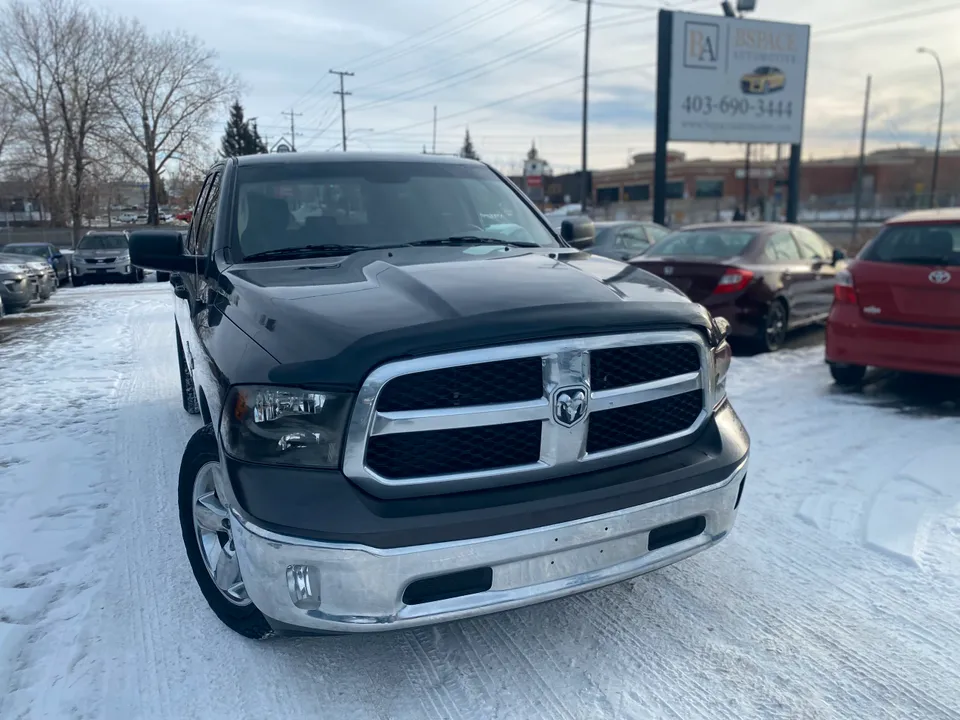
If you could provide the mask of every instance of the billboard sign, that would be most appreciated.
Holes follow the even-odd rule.
[[[720,16],[674,12],[670,60],[669,140],[681,141],[799,144],[802,137],[810,26],[731,18]]]

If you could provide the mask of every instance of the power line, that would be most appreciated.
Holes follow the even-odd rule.
[[[453,85],[459,85],[466,80],[473,80],[496,69],[507,61],[513,61],[533,55],[547,47],[553,47],[561,40],[578,35],[583,31],[583,24],[578,25],[562,33],[545,39],[525,48],[505,54],[475,66],[390,96],[358,105],[353,109],[357,111],[390,104],[398,100],[409,101],[416,100]],[[603,23],[594,24],[594,29],[617,26],[622,27],[625,23],[620,21],[626,17],[633,17],[631,12],[606,19]],[[407,97],[415,93],[420,93],[412,97]],[[476,72],[488,68],[483,72]],[[464,75],[471,75],[467,79]],[[651,33],[648,37],[654,37]]]
[[[354,72],[331,70],[328,73],[340,76],[339,77],[340,88],[339,91],[334,91],[335,94],[340,96],[341,112],[342,138],[342,148],[345,153],[347,150],[347,137],[345,121],[345,97],[353,93],[344,91],[344,77],[354,77]]]
[[[503,4],[450,30],[431,38],[426,39],[418,43],[409,44],[409,39],[403,42],[404,47],[397,51],[378,59],[373,64],[361,64],[357,67],[361,70],[368,70],[409,54],[439,40],[446,40],[486,20],[501,14],[529,0],[508,0]]]
[[[417,37],[426,34],[455,20],[471,12],[477,8],[490,3],[493,0],[479,0],[481,1],[446,19],[432,25],[419,32],[404,38],[388,46],[366,54],[352,60],[350,64],[356,67],[361,65],[364,61],[381,53],[389,50],[399,45],[404,44]]]
[[[915,10],[895,15],[887,16],[829,28],[815,32],[812,36],[815,39],[828,35],[842,33],[852,30],[865,29],[893,22],[938,14],[953,11],[960,10],[960,5],[955,2],[947,5],[921,10]]]
[[[456,112],[442,117],[437,120],[446,120],[504,104],[518,99],[528,97],[573,82],[582,81],[582,72],[575,76],[530,90],[528,90],[465,110]],[[641,65],[626,66],[590,73],[591,78],[602,75],[633,70],[646,69],[656,66],[654,62]],[[424,126],[432,123],[432,120],[426,120],[399,127],[373,133],[377,135],[382,135]]]
[[[465,55],[472,55],[495,44],[509,36],[526,29],[527,25],[517,25],[511,29],[491,39],[465,49],[452,55],[444,55],[444,64],[448,63],[453,59]],[[437,65],[434,61],[408,71],[356,88],[356,92],[360,92],[394,82],[403,78],[431,69]],[[547,7],[537,15],[525,21],[532,23],[548,15],[552,15],[557,12],[551,7]],[[562,0],[564,8],[570,8],[566,0]]]

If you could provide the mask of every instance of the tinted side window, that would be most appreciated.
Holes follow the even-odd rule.
[[[805,259],[829,261],[832,256],[832,250],[823,239],[813,232],[804,228],[796,228],[794,233],[800,248],[801,256]]]
[[[771,236],[768,240],[764,254],[767,259],[774,262],[788,262],[802,259],[801,258],[797,245],[789,231],[780,231]]]
[[[193,211],[187,237],[186,246],[187,252],[192,255],[197,255],[197,238],[201,219],[200,216],[213,176],[211,175],[206,178],[197,198]]]
[[[206,256],[209,252],[218,206],[222,175],[218,172],[214,176],[208,190],[198,228],[196,238],[196,246],[194,254],[202,256]]]

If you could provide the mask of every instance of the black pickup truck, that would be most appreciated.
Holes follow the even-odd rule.
[[[458,619],[561,597],[633,577],[688,557],[724,539],[735,520],[747,472],[749,438],[724,393],[730,358],[726,325],[662,280],[634,267],[584,253],[569,224],[556,234],[530,201],[498,171],[479,162],[450,157],[336,153],[301,153],[225,159],[207,174],[188,232],[138,230],[130,238],[133,264],[171,273],[183,408],[204,422],[186,446],[179,472],[179,502],[183,541],[199,587],[218,618],[240,634],[260,638],[275,632],[328,634],[385,630]]]

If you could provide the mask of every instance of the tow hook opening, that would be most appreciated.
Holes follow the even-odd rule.
[[[493,574],[491,567],[482,567],[469,570],[445,574],[421,579],[413,582],[406,587],[401,601],[407,605],[416,605],[434,602],[484,592],[492,588]]]
[[[706,520],[704,516],[697,516],[658,527],[650,531],[648,538],[648,550],[653,551],[697,536],[704,532],[706,525]]]

